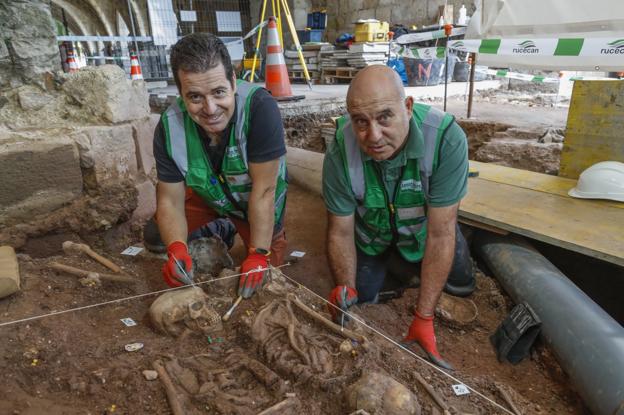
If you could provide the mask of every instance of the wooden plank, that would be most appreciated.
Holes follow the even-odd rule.
[[[502,166],[490,163],[484,163],[470,160],[470,167],[477,170],[479,174],[478,178],[482,179],[524,188],[571,198],[568,194],[569,190],[576,186],[576,180],[514,168]],[[607,200],[594,200],[598,203],[624,209],[624,202],[620,202]]]
[[[591,200],[577,199],[495,182],[479,178],[470,178],[468,195],[461,202],[459,216],[464,218],[489,225],[616,264],[624,267],[624,210]]]
[[[588,81],[575,81],[568,116],[564,145],[562,152],[559,176],[576,179],[583,170],[598,162],[609,160],[624,162],[624,118],[623,114],[624,102],[624,82],[616,80]]]
[[[459,217],[458,220],[461,223],[477,228],[489,231],[490,232],[501,235],[508,235],[509,231],[502,229],[473,220],[461,217]]]

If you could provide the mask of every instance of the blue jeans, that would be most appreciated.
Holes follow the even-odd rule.
[[[406,288],[419,286],[421,262],[411,263],[405,260],[394,246],[381,255],[373,256],[367,255],[357,248],[356,286],[359,303],[377,303],[379,291],[396,291],[401,292]],[[444,291],[452,295],[461,296],[466,296],[473,293],[476,283],[468,245],[457,224],[456,226],[455,253],[452,266],[445,286]]]

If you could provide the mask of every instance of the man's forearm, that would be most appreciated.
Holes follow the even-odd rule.
[[[356,275],[356,254],[355,243],[352,235],[345,235],[331,228],[331,224],[328,230],[327,243],[328,262],[336,285],[345,285],[351,287],[355,287]]]
[[[179,189],[170,184],[159,183],[158,185],[156,218],[162,241],[167,245],[174,241],[178,240],[186,242],[188,233],[187,223],[184,208],[184,188]]]
[[[421,283],[419,293],[417,309],[422,315],[433,315],[439,297],[448,277],[454,257],[455,243],[455,227],[452,227],[447,233],[437,236],[428,235],[426,242],[426,247],[421,270]]]
[[[258,192],[252,189],[249,201],[248,212],[248,216],[250,224],[250,242],[253,247],[257,248],[270,249],[273,234],[274,222],[274,208],[275,188],[266,191]]]

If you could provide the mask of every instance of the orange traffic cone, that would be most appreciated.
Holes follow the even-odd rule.
[[[265,73],[265,86],[276,100],[280,101],[285,100],[295,100],[304,98],[306,96],[293,96],[291,86],[289,81],[287,69],[279,39],[275,17],[271,16],[268,23],[267,46]]]
[[[132,52],[131,53],[130,55],[131,59],[131,68],[130,72],[132,80],[136,80],[143,79],[141,68],[136,53]]]
[[[79,69],[74,57],[74,52],[68,49],[67,54],[67,61],[66,61],[68,68],[68,72],[71,73],[77,72],[78,70]]]

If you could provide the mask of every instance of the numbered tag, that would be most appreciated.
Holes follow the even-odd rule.
[[[120,253],[123,255],[134,256],[135,256],[141,252],[142,252],[143,248],[141,247],[130,246]]]
[[[120,319],[124,325],[125,325],[128,327],[136,326],[138,324],[131,318],[124,318]]]
[[[291,257],[300,258],[302,258],[307,253],[300,251],[292,251],[290,254]]]
[[[455,384],[457,385],[452,385],[453,390],[456,395],[458,396],[465,395],[470,393],[469,389],[463,384]]]

